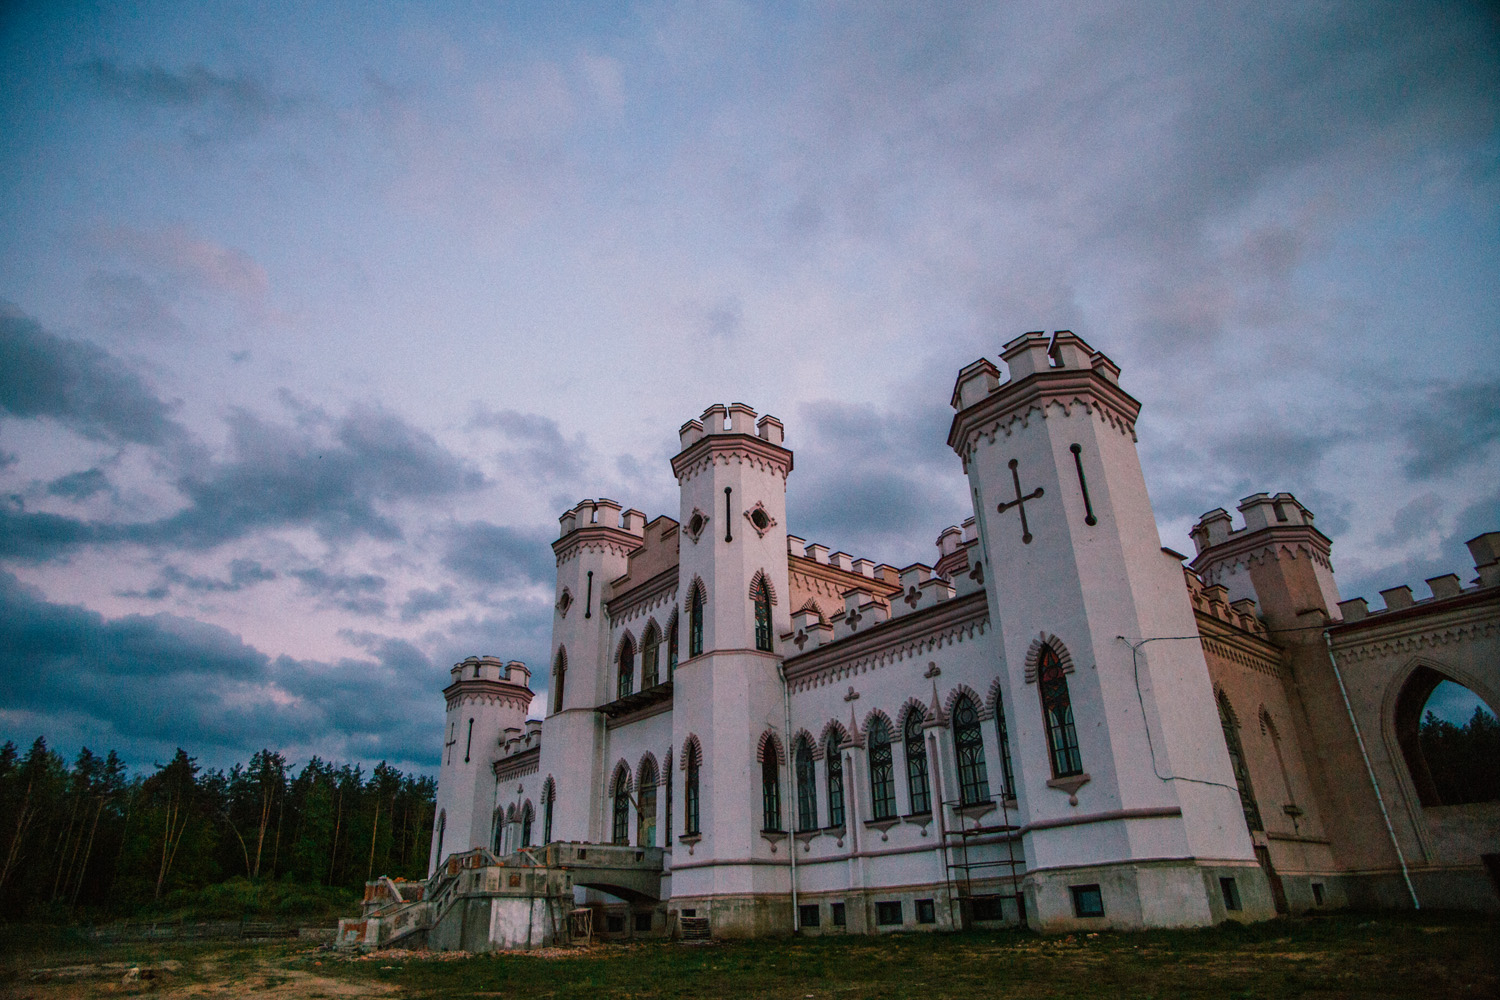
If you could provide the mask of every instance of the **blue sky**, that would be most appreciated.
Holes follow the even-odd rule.
[[[654,514],[676,511],[668,459],[680,424],[711,402],[741,400],[782,417],[798,460],[788,499],[793,532],[880,562],[931,561],[933,539],[965,512],[961,468],[943,446],[953,374],[1024,330],[1072,328],[1114,358],[1144,408],[1139,441],[1165,544],[1184,551],[1196,515],[1261,490],[1295,492],[1330,536],[1345,597],[1450,572],[1473,576],[1463,540],[1500,526],[1500,131],[1500,37],[1492,9],[1476,4],[1175,5],[869,4],[16,4],[0,13],[0,615],[6,622],[0,728],[8,738],[121,749],[135,763],[166,757],[179,742],[215,764],[276,744],[292,753],[434,765],[446,665],[472,652],[546,662],[555,517],[582,497],[609,495]]]

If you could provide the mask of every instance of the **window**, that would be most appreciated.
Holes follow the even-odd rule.
[[[903,923],[902,902],[898,901],[880,901],[876,903],[876,921],[879,926],[901,925]]]
[[[1225,741],[1240,797],[1244,816],[1249,830],[1256,831],[1264,829],[1239,738],[1237,718],[1225,692],[1220,691],[1217,699],[1219,715]]]
[[[502,810],[496,809],[492,819],[492,840],[491,849],[494,854],[501,855],[505,853],[503,845],[505,822]]]
[[[893,759],[888,726],[884,718],[877,716],[871,724],[868,740],[868,753],[873,819],[881,820],[896,816],[896,807],[893,774]]]
[[[698,835],[700,831],[700,800],[699,773],[700,761],[696,744],[690,744],[684,751],[687,755],[685,786],[684,796],[685,800],[684,835]]]
[[[679,656],[678,619],[675,610],[668,624],[667,637],[667,655],[666,678],[669,681],[673,679]]]
[[[671,833],[673,826],[673,787],[674,779],[672,771],[672,758],[670,748],[667,755],[665,770],[665,829],[666,833],[664,846],[670,848],[672,840]]]
[[[1055,778],[1082,774],[1083,770],[1066,678],[1060,659],[1050,646],[1043,645],[1038,658],[1039,688],[1047,735],[1052,770]]]
[[[623,914],[608,914],[606,917],[606,928],[609,933],[623,933],[625,929],[625,922]]]
[[[531,802],[527,801],[523,808],[521,820],[521,847],[530,847],[534,817],[534,811]]]
[[[553,809],[555,794],[555,788],[550,777],[543,791],[543,830],[542,839],[544,844],[551,843],[552,839]]]
[[[634,670],[634,643],[631,637],[627,635],[622,643],[619,651],[617,697],[623,698],[631,694],[633,690]]]
[[[971,913],[974,921],[999,921],[1003,919],[1003,909],[1000,897],[995,895],[971,897]]]
[[[1321,883],[1310,883],[1315,905],[1321,907],[1324,903],[1324,885]]]
[[[966,694],[958,698],[953,710],[952,720],[957,756],[961,803],[967,805],[988,801],[990,797],[987,779],[987,768],[984,756],[982,732],[973,700]]]
[[[920,924],[936,924],[934,899],[927,899],[919,899],[915,901],[916,915],[916,921]]]
[[[1104,916],[1104,911],[1100,886],[1096,884],[1070,886],[1075,916],[1080,918],[1099,917]]]
[[[922,814],[931,812],[927,753],[923,729],[923,713],[914,707],[907,714],[904,729],[904,745],[907,769],[910,810],[911,814]]]
[[[846,917],[845,904],[842,902],[833,902],[830,907],[831,925],[837,927],[846,927]]]
[[[694,657],[702,654],[704,641],[704,598],[701,590],[696,585],[689,595],[689,656]]]
[[[652,929],[653,915],[649,912],[639,912],[634,914],[634,928],[636,932],[648,932]]]
[[[995,709],[997,736],[1001,756],[1003,788],[1001,793],[1005,798],[1012,799],[1016,798],[1011,751],[1009,744],[1007,726],[1002,698],[997,694]]]
[[[659,660],[660,634],[653,620],[648,626],[643,640],[642,661],[642,681],[641,686],[643,690],[653,687],[659,683]]]
[[[617,845],[629,845],[629,835],[630,802],[628,788],[628,775],[623,765],[617,772],[614,787],[612,842]]]
[[[446,820],[446,814],[444,810],[438,815],[436,835],[436,864],[440,864],[443,860],[443,843],[445,834]]]
[[[554,672],[555,691],[554,696],[554,713],[562,711],[563,707],[565,674],[567,666],[565,651],[560,648],[555,659]]]
[[[1231,911],[1241,911],[1241,904],[1236,882],[1233,877],[1221,877],[1219,880],[1223,902],[1226,910]]]
[[[842,755],[839,746],[841,736],[836,732],[829,735],[825,749],[829,822],[829,827],[842,828],[845,824],[845,808]]]
[[[466,763],[470,762],[470,755],[472,744],[472,738],[475,720],[471,717],[468,721],[466,747],[464,762]]]
[[[815,773],[812,746],[805,736],[798,739],[794,755],[794,763],[797,809],[797,822],[796,827],[799,832],[817,829],[817,818],[815,784]]]
[[[773,739],[765,742],[762,764],[763,807],[763,818],[762,829],[768,831],[779,831],[783,830],[781,818],[781,799],[779,779],[779,767],[777,759],[778,746]]]
[[[799,905],[799,925],[802,927],[820,927],[820,907],[816,904]]]
[[[1419,665],[1407,679],[1396,701],[1394,719],[1395,735],[1420,803],[1424,806],[1450,806],[1500,800],[1500,755],[1494,750],[1500,743],[1500,723],[1489,704],[1472,690],[1429,667]]]
[[[637,780],[638,790],[637,846],[652,847],[656,846],[656,836],[657,820],[656,814],[657,796],[656,788],[658,779],[654,761],[648,758],[642,766]]]
[[[762,651],[772,651],[771,604],[769,590],[763,575],[758,575],[752,587],[752,597],[754,605],[755,633],[755,649]]]

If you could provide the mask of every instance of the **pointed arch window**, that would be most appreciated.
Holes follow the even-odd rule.
[[[551,843],[555,794],[555,787],[550,778],[543,790],[543,827],[542,840],[544,844]]]
[[[679,622],[675,609],[667,627],[666,680],[672,681],[678,662],[679,656],[679,639],[678,634]]]
[[[952,721],[958,768],[961,802],[966,805],[987,801],[990,797],[984,753],[982,732],[975,703],[968,695],[962,695],[956,701],[953,710]]]
[[[884,718],[877,716],[871,725],[868,737],[868,754],[873,818],[877,820],[892,818],[896,815],[895,785],[893,774],[893,756],[889,728]]]
[[[689,656],[694,657],[703,654],[704,638],[704,599],[702,590],[695,585],[689,595]]]
[[[660,633],[654,621],[648,624],[642,645],[642,677],[641,686],[643,691],[659,684]]]
[[[637,838],[637,846],[648,847],[656,846],[657,817],[656,817],[658,777],[654,761],[648,759],[642,766],[637,779],[638,793]]]
[[[833,828],[842,828],[845,824],[845,805],[843,764],[839,734],[835,732],[829,734],[825,748],[827,794],[828,800],[829,826]]]
[[[928,759],[923,730],[924,714],[914,706],[907,714],[904,726],[904,747],[906,760],[910,809],[911,814],[923,814],[931,811]]]
[[[763,574],[758,574],[753,585],[751,594],[754,607],[755,635],[755,648],[760,651],[772,652],[772,632],[770,591]]]
[[[520,847],[527,848],[531,846],[534,816],[534,812],[531,802],[527,801],[524,806],[521,819]]]
[[[623,698],[631,694],[633,690],[634,674],[634,656],[635,652],[633,640],[628,634],[621,644],[619,653],[618,666],[617,697]]]
[[[777,744],[772,740],[765,744],[761,770],[763,797],[763,807],[762,830],[767,831],[782,832],[781,805],[781,792]]]
[[[700,764],[698,748],[694,743],[684,750],[687,755],[684,796],[684,835],[700,835]]]
[[[1217,703],[1221,725],[1248,829],[1252,831],[1260,831],[1264,828],[1246,764],[1240,739],[1237,718],[1225,692],[1221,690],[1218,694]]]
[[[494,854],[501,855],[505,853],[504,844],[505,820],[503,810],[496,808],[492,821],[492,842],[491,849]]]
[[[1002,696],[997,694],[995,701],[995,719],[1002,766],[1002,796],[1013,800],[1016,796],[1011,752]]]
[[[623,766],[617,771],[614,789],[612,842],[617,845],[629,845],[629,836],[630,804],[628,774]]]
[[[816,780],[812,746],[807,736],[798,738],[794,753],[794,765],[797,808],[797,831],[803,832],[817,829],[817,818],[815,780]]]
[[[554,665],[554,713],[562,711],[563,707],[565,677],[567,666],[565,649],[559,648]]]
[[[1037,664],[1039,690],[1046,728],[1051,766],[1055,779],[1083,774],[1083,769],[1066,676],[1060,659],[1050,645],[1043,645],[1039,653]]]

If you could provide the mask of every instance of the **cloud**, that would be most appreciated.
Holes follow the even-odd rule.
[[[182,115],[182,128],[189,139],[198,143],[214,139],[242,139],[253,135],[272,120],[290,115],[306,103],[305,99],[275,92],[267,83],[246,73],[224,74],[195,63],[177,72],[155,64],[127,67],[114,60],[100,57],[83,62],[78,68],[81,77],[105,96],[144,110],[176,112]]]
[[[500,432],[511,447],[500,451],[497,456],[503,468],[515,475],[531,480],[557,484],[571,484],[582,478],[589,463],[589,453],[582,434],[576,435],[570,440],[565,437],[557,421],[550,417],[511,410],[495,411],[481,405],[476,408],[467,425],[471,429],[492,429]]]
[[[132,443],[155,446],[184,442],[189,435],[172,419],[172,407],[163,401],[136,375],[109,353],[91,343],[55,336],[11,304],[0,301],[0,412],[21,419],[51,418],[89,439],[114,443]]]
[[[108,478],[100,468],[90,469],[69,474],[59,477],[48,484],[47,491],[50,495],[57,496],[76,501],[86,500],[98,493],[111,490]]]
[[[169,276],[179,282],[230,295],[246,304],[259,304],[269,288],[269,279],[263,267],[245,252],[198,236],[180,224],[156,230],[142,230],[124,226],[98,227],[88,234],[87,243],[94,249]],[[106,275],[103,290],[135,300],[142,298],[142,289],[128,285],[128,278],[117,278],[111,282]],[[154,304],[140,306],[149,318],[161,307]]]
[[[402,622],[413,622],[421,619],[431,612],[448,610],[457,606],[454,587],[445,586],[439,589],[416,588],[410,591],[400,607],[400,614]]]
[[[381,615],[386,610],[387,602],[379,596],[385,589],[388,582],[383,577],[368,573],[353,574],[333,573],[317,568],[290,570],[287,575],[297,578],[308,592],[343,610],[360,615]]]
[[[1410,409],[1400,420],[1397,431],[1400,442],[1406,453],[1402,466],[1407,475],[1419,481],[1447,475],[1482,461],[1495,441],[1500,441],[1500,378],[1485,381],[1441,382],[1433,386],[1423,395],[1412,399]]]
[[[519,583],[543,583],[555,578],[555,564],[550,552],[550,535],[538,529],[519,529],[481,521],[452,524],[445,532],[442,565],[468,579],[482,584]]]

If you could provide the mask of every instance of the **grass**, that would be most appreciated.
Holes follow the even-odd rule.
[[[277,997],[376,994],[424,998],[517,995],[533,998],[792,998],[796,1000],[977,997],[1279,998],[1296,997],[1488,998],[1500,995],[1500,920],[1455,915],[1377,916],[1346,914],[1188,932],[1111,933],[1051,938],[1020,932],[766,940],[695,945],[660,943],[597,947],[551,958],[513,953],[442,960],[414,955],[378,954],[352,960],[298,945],[150,944],[99,946],[76,940],[12,947],[11,935],[0,933],[0,994],[38,968],[80,962],[158,964],[169,959],[182,963],[152,991],[165,997],[193,984],[277,989]],[[37,997],[94,995],[43,991]]]

